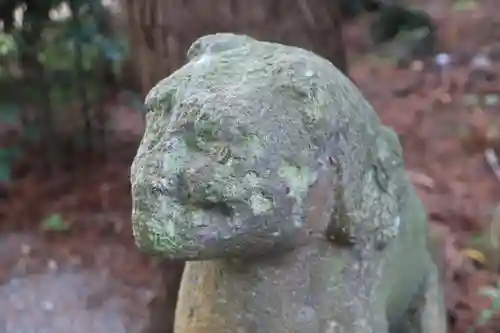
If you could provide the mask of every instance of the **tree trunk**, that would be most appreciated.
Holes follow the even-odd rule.
[[[306,29],[311,45],[310,49],[316,53],[328,59],[339,69],[346,75],[348,70],[347,66],[345,46],[344,47],[342,28],[342,17],[340,5],[340,0],[297,0],[298,4],[302,11],[306,22]]]
[[[194,1],[174,0],[122,0],[127,13],[129,34],[131,45],[132,70],[140,83],[143,96],[159,81],[181,66],[185,60],[185,53],[192,42],[202,35],[219,32],[230,32],[246,34],[258,39],[262,39],[296,46],[311,50],[333,62],[342,71],[347,72],[345,53],[342,38],[340,0],[214,0]]]

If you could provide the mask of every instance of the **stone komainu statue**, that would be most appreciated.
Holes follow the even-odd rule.
[[[153,88],[148,95],[145,133],[131,168],[134,237],[140,250],[165,258],[186,260],[176,313],[175,333],[394,333],[405,332],[444,333],[446,329],[444,310],[437,269],[431,256],[426,213],[404,171],[401,146],[395,133],[381,124],[375,112],[355,86],[328,61],[303,49],[259,41],[243,35],[217,34],[200,37],[188,50],[188,63]]]

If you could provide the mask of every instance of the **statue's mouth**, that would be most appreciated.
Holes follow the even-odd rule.
[[[199,209],[204,212],[211,213],[218,213],[223,216],[229,218],[231,218],[234,214],[234,208],[229,205],[228,203],[224,202],[215,202],[205,201],[203,202],[198,202],[193,204],[193,206]]]
[[[181,205],[204,212],[211,213],[218,213],[225,217],[230,217],[234,215],[234,207],[228,203],[221,190],[225,187],[224,184],[216,184],[212,182],[206,182],[193,175],[186,172],[180,172],[174,177],[175,181],[173,187],[169,193],[173,200],[177,200]]]

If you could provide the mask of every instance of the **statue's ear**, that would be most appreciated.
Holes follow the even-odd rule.
[[[208,35],[199,38],[190,46],[187,52],[187,58],[189,62],[201,55],[206,54],[214,54],[238,48],[256,40],[248,36],[244,35],[238,35],[230,33],[220,33],[216,34]]]
[[[403,154],[403,150],[397,133],[393,130],[387,126],[383,125],[381,125],[380,130],[380,135],[392,148],[397,155],[402,156]]]
[[[332,243],[338,246],[345,247],[349,247],[354,245],[356,241],[356,237],[353,231],[353,221],[349,217],[347,210],[345,206],[344,190],[342,186],[338,186],[333,189],[333,195],[334,207],[331,212],[325,232],[325,237]]]
[[[187,60],[190,61],[204,53],[205,48],[204,45],[202,37],[194,42],[193,43],[189,48],[186,55],[187,55]]]

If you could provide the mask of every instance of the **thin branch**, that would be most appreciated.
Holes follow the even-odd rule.
[[[498,182],[500,182],[500,164],[498,158],[498,157],[495,152],[492,148],[487,148],[484,153],[486,160],[489,165],[494,173],[495,176]]]

